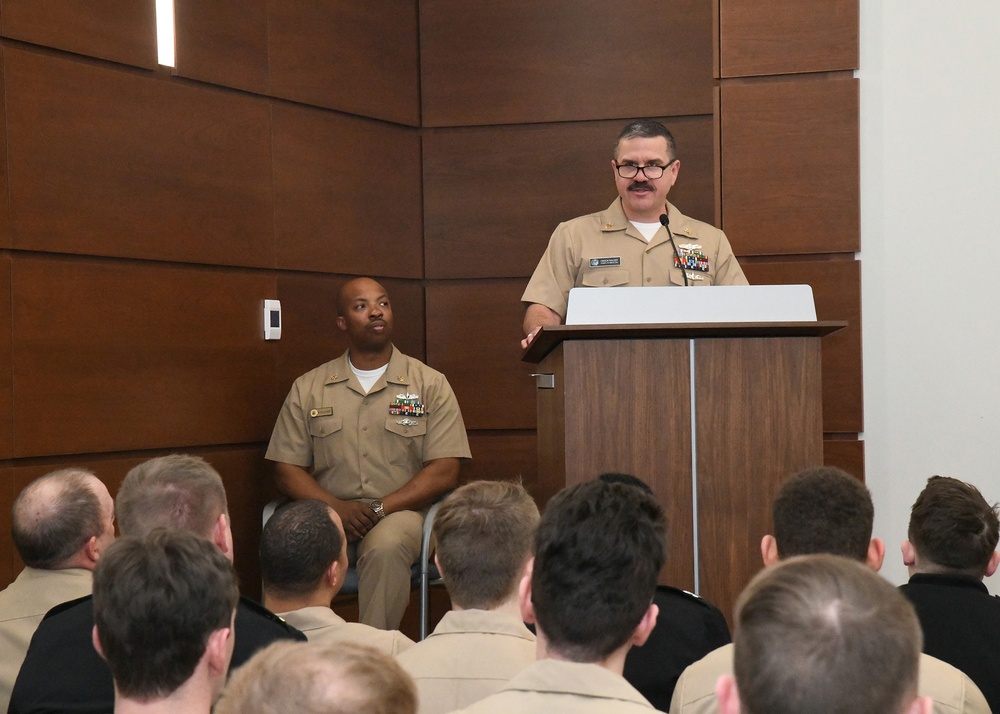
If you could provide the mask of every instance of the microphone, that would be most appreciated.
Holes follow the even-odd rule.
[[[684,263],[681,260],[671,231],[669,227],[669,220],[668,215],[666,213],[659,215],[659,221],[663,227],[667,230],[668,235],[673,251],[675,259],[680,266],[684,280],[685,287],[689,287],[689,283]]]

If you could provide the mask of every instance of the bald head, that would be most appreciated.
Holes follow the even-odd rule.
[[[27,566],[43,569],[58,569],[72,567],[83,567],[92,569],[100,553],[114,538],[114,510],[113,501],[105,485],[89,471],[77,467],[51,472],[31,482],[15,500],[12,513],[12,536],[19,554]]]
[[[337,315],[342,318],[348,313],[350,304],[358,297],[364,295],[374,292],[387,297],[387,291],[382,285],[373,279],[366,277],[360,277],[351,280],[342,285],[337,295]]]
[[[338,293],[338,316],[336,320],[338,328],[346,334],[350,346],[352,364],[360,369],[374,369],[387,363],[392,348],[391,339],[393,324],[393,314],[386,288],[371,278],[356,278],[346,283]]]

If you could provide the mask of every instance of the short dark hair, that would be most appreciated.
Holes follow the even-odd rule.
[[[791,558],[764,570],[753,579],[736,603],[734,640],[734,669],[742,710],[748,714],[840,714],[897,714],[916,697],[922,634],[914,609],[896,588],[861,563],[837,556],[815,555]]]
[[[173,454],[151,459],[132,468],[125,477],[117,496],[117,515],[122,534],[140,536],[160,527],[184,530],[208,538],[219,515],[228,513],[225,489],[221,478],[212,466],[201,457],[183,454]]]
[[[292,502],[278,509],[263,528],[260,544],[260,562],[264,591],[287,596],[309,595],[317,589],[330,566],[339,559],[345,539],[330,515],[328,505],[318,500],[310,499]]]
[[[929,561],[937,567],[978,577],[982,577],[992,555],[996,549],[1000,532],[996,504],[990,505],[975,486],[950,477],[932,476],[912,507],[907,536],[921,560]]]
[[[874,509],[870,493],[863,483],[837,467],[823,466],[808,469],[795,475],[782,485],[773,503],[774,535],[780,557],[821,553],[840,555],[862,561],[866,561],[873,527]]]
[[[34,480],[22,490],[12,506],[12,537],[20,557],[27,566],[42,569],[51,569],[73,556],[94,536],[99,536],[105,531],[101,503],[93,488],[94,474],[86,469],[68,468],[51,472]]]
[[[607,472],[601,474],[598,478],[607,483],[618,483],[633,486],[641,489],[649,495],[654,495],[652,488],[643,480],[633,475],[619,472]]]
[[[433,525],[436,553],[442,568],[442,576],[452,602],[464,609],[494,609],[516,592],[523,568],[531,556],[534,533],[539,517],[538,509],[528,492],[518,482],[474,481],[456,490],[443,501]]]
[[[651,138],[662,137],[666,140],[668,152],[671,159],[676,159],[676,146],[674,138],[670,131],[660,122],[650,119],[638,119],[630,122],[620,131],[614,146],[613,158],[617,159],[619,146],[622,141],[637,138]]]
[[[261,650],[235,672],[214,711],[218,714],[273,714],[277,712],[295,712],[301,714],[413,714],[417,711],[417,692],[413,682],[394,657],[368,646],[354,642],[332,641],[291,642],[278,641]]]
[[[650,605],[665,558],[666,518],[656,500],[636,487],[596,480],[568,487],[552,498],[539,523],[535,541],[535,557],[532,579],[532,602],[538,625],[552,649],[571,661],[594,662],[603,659],[628,642]]]
[[[205,651],[209,636],[216,630],[230,627],[238,596],[236,577],[232,565],[214,544],[189,532],[158,529],[143,537],[123,537],[110,546],[99,561],[94,573],[93,594],[94,617],[102,650],[111,670],[118,692],[135,700],[167,697],[190,678]]]

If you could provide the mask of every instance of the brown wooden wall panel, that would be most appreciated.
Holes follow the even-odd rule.
[[[266,275],[214,269],[26,257],[12,260],[14,408],[14,454],[19,457],[260,441],[269,437],[275,415],[266,409],[275,379],[275,346],[262,338],[262,300],[275,292],[274,279]]]
[[[13,453],[13,404],[12,381],[12,355],[11,294],[11,260],[6,254],[0,254],[0,459],[10,458]],[[0,511],[4,508],[0,502]]]
[[[446,375],[456,394],[468,429],[530,429],[535,427],[535,384],[529,374],[538,366],[522,362],[520,345],[523,308],[519,300],[523,287],[521,281],[476,283],[432,284],[426,287],[427,339],[428,364]]]
[[[538,473],[537,462],[537,439],[534,431],[472,431],[468,433],[473,459],[463,465],[462,479],[464,483],[475,480],[520,481],[529,492],[538,500],[536,490]]]
[[[0,248],[10,247],[11,243],[9,224],[9,204],[7,146],[7,121],[0,122]],[[6,91],[4,91],[4,73],[3,68],[4,48],[0,43],[0,116],[6,117]]]
[[[815,3],[780,0],[719,0],[720,69],[722,78],[852,69],[858,68],[859,52],[859,0],[831,0]]]
[[[155,68],[157,63],[155,4],[153,0],[103,0],[96,2],[89,0],[1,0],[0,11],[2,34],[6,37],[93,57],[145,68]]]
[[[423,245],[421,233],[421,201],[420,144],[418,130],[317,110],[274,103],[273,112],[274,213],[277,267],[320,272],[416,278],[423,277]]]
[[[695,0],[633,0],[623,3],[609,3],[602,0],[578,0],[571,5],[557,0],[514,0],[506,2],[470,3],[464,0],[420,0],[421,88],[424,126],[450,126],[587,120],[622,117],[706,114],[711,112],[712,41],[712,4]]]
[[[274,264],[272,221],[269,118],[266,102],[258,98],[211,90],[77,61],[7,48],[5,54],[7,129],[13,246],[21,249],[266,267]]]
[[[625,123],[617,120],[589,123],[424,130],[423,143],[426,267],[428,278],[494,277],[530,277],[548,242],[549,236],[560,222],[605,209],[616,196],[611,160],[616,138]],[[663,118],[674,135],[682,165],[680,177],[669,198],[687,214],[709,222],[714,220],[713,138],[711,117]]]
[[[859,172],[859,91],[856,79],[838,77],[743,83],[725,83],[721,89],[721,178],[723,227],[741,255],[765,255],[860,251]]]
[[[865,464],[865,442],[861,440],[846,439],[840,440],[826,439],[824,443],[824,464],[840,468],[862,480],[866,481]]]
[[[240,580],[241,591],[253,597],[259,596],[260,578],[258,550],[263,506],[277,495],[263,456],[263,448],[226,449],[209,448],[184,450],[204,458],[220,473],[226,489],[234,540],[234,561]],[[13,498],[32,480],[55,469],[76,466],[92,470],[108,487],[111,494],[115,497],[126,474],[132,468],[157,454],[106,456],[92,455],[34,463],[0,471],[0,488],[4,489],[0,497],[0,510],[8,521],[0,524],[0,578],[6,572],[4,554],[9,550],[12,570],[11,580],[24,565],[17,556],[10,538],[9,513]],[[9,504],[4,505],[3,499],[8,486],[12,493]]]
[[[420,125],[420,101],[417,0],[382,0],[376,3],[336,0],[328,2],[282,2],[271,0],[268,4],[268,24],[271,95],[296,101],[415,126]],[[390,151],[379,155],[380,161],[391,162],[396,159]]]
[[[823,432],[839,432],[856,433],[864,431],[863,413],[862,340],[860,263],[852,260],[805,260],[777,262],[748,262],[742,266],[751,284],[807,284],[812,285],[818,320],[847,320],[846,328],[822,339],[823,375]]]
[[[208,2],[201,0],[174,0],[176,48],[176,75],[265,94],[268,86],[267,27],[267,0],[231,0]]]
[[[347,341],[336,325],[336,299],[339,289],[349,276],[327,276],[292,274],[282,274],[277,277],[277,296],[281,300],[283,324],[281,340],[278,344],[277,387],[277,407],[282,403],[293,381],[302,374],[342,354],[347,348]],[[394,321],[393,344],[403,352],[423,361],[425,355],[424,300],[423,288],[416,282],[377,278],[387,290],[392,305]],[[275,408],[272,417],[278,416]]]

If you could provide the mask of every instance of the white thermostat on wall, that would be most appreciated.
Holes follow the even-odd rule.
[[[263,309],[263,318],[264,340],[278,340],[281,336],[281,312],[280,301],[276,300],[265,299]]]

